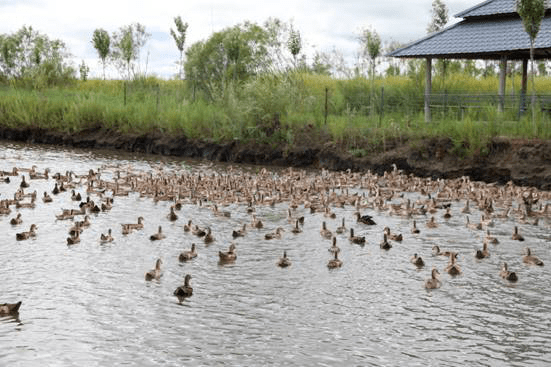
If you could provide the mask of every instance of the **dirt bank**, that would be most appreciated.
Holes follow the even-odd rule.
[[[390,148],[383,152],[373,153],[361,158],[355,157],[332,144],[313,143],[313,139],[296,140],[305,142],[303,146],[291,148],[235,142],[224,144],[218,144],[191,140],[184,137],[174,137],[156,133],[140,135],[123,134],[101,128],[91,129],[72,134],[36,129],[17,129],[0,127],[0,139],[22,142],[59,145],[89,149],[100,148],[114,149],[155,154],[199,158],[217,161],[266,165],[324,168],[332,170],[343,170],[350,169],[354,171],[369,170],[380,174],[391,169],[393,162],[405,172],[424,177],[428,176],[446,178],[469,176],[473,179],[489,182],[505,183],[510,180],[519,185],[532,186],[551,191],[551,141],[494,139],[482,153],[467,157],[453,145],[450,139],[432,139],[421,142],[410,143],[406,142],[389,144]]]

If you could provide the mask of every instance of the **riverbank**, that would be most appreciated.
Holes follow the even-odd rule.
[[[518,185],[531,186],[546,190],[551,190],[551,141],[502,138],[493,138],[485,148],[469,156],[448,138],[432,138],[413,141],[401,140],[387,141],[384,150],[374,150],[361,157],[354,156],[350,152],[319,136],[313,136],[306,131],[297,141],[303,141],[300,145],[290,146],[259,144],[234,140],[230,143],[216,143],[191,139],[181,136],[171,136],[157,132],[138,134],[130,134],[99,127],[87,129],[73,134],[36,128],[16,128],[0,127],[0,139],[20,142],[47,144],[88,149],[113,149],[133,152],[205,159],[215,161],[266,165],[287,166],[336,170],[371,171],[379,174],[392,169],[392,164],[407,173],[422,177],[449,178],[468,176],[474,180],[504,184],[510,181]]]

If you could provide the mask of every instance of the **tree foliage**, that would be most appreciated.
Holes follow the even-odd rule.
[[[361,52],[362,58],[368,61],[370,65],[370,69],[369,74],[373,77],[375,76],[375,72],[376,60],[380,56],[382,47],[381,43],[381,39],[378,33],[373,29],[366,28],[362,30],[360,37]]]
[[[72,68],[67,60],[70,56],[65,45],[61,40],[51,39],[35,30],[31,27],[24,26],[13,34],[6,34],[0,35],[0,78],[6,80],[23,80],[30,83],[34,87],[40,87],[63,83],[75,78],[75,70]]]
[[[98,54],[102,62],[103,72],[103,77],[105,81],[105,74],[106,60],[110,53],[110,38],[109,33],[105,30],[100,28],[95,30],[93,34],[92,43]]]
[[[431,16],[431,20],[427,27],[427,32],[431,33],[439,31],[445,27],[449,20],[448,13],[448,9],[445,3],[440,0],[433,0],[432,5]]]
[[[174,17],[174,22],[176,26],[176,32],[171,27],[170,32],[173,38],[180,53],[179,64],[179,77],[182,78],[183,59],[184,51],[184,46],[186,38],[186,35],[188,27],[188,22],[183,22],[180,16]]]
[[[293,58],[294,67],[296,68],[297,66],[297,57],[300,52],[302,48],[302,41],[300,33],[298,30],[296,30],[291,26],[289,33],[289,38],[287,44],[290,53],[292,54]]]
[[[264,28],[254,23],[247,22],[222,30],[211,35],[208,40],[196,42],[186,50],[186,61],[184,65],[185,73],[194,86],[204,92],[208,98],[212,97],[214,88],[222,88],[229,80],[240,81],[269,70],[271,65],[271,60],[268,56],[269,34]]]
[[[139,23],[134,23],[129,25],[120,27],[118,31],[113,33],[112,37],[113,41],[113,49],[111,53],[112,58],[122,75],[125,75],[128,80],[140,74],[139,63],[141,50],[151,36],[151,34],[145,31],[145,27]]]

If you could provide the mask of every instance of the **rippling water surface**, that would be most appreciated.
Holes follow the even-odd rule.
[[[0,215],[0,262],[3,268],[0,289],[0,303],[23,301],[18,317],[0,317],[0,366],[107,365],[153,366],[162,365],[395,365],[425,366],[488,365],[549,365],[551,358],[551,267],[549,221],[542,219],[538,225],[518,224],[527,241],[522,244],[510,239],[514,218],[497,220],[492,232],[501,242],[490,246],[491,258],[476,261],[472,253],[481,247],[483,232],[466,229],[461,201],[452,203],[452,218],[445,222],[437,212],[438,229],[425,228],[426,217],[416,217],[421,234],[410,235],[411,220],[368,209],[364,212],[374,216],[377,226],[355,224],[354,207],[332,208],[338,218],[329,220],[300,206],[294,215],[305,215],[304,232],[293,236],[286,218],[288,205],[256,206],[257,215],[265,221],[265,229],[251,230],[237,241],[237,260],[234,264],[218,265],[218,250],[227,250],[233,229],[251,221],[245,206],[233,204],[222,209],[232,211],[231,218],[213,217],[211,209],[184,204],[175,223],[166,219],[171,204],[131,194],[127,197],[116,197],[112,211],[91,216],[91,226],[82,233],[80,244],[69,247],[65,244],[72,221],[55,221],[62,208],[75,208],[69,191],[54,197],[54,202],[46,205],[38,198],[36,209],[15,209],[8,215]],[[0,143],[0,170],[36,165],[39,171],[87,173],[89,169],[103,167],[102,179],[125,167],[147,171],[159,165],[158,157],[66,150]],[[319,232],[323,219],[333,231],[343,219],[369,241],[365,247],[350,244],[346,235],[337,235],[344,267],[337,270],[327,270],[329,240],[322,239]],[[227,173],[227,166],[198,161],[163,159],[165,170]],[[458,251],[463,275],[453,278],[443,272],[447,258],[430,256],[434,244]],[[182,229],[187,220],[212,228],[217,241],[208,246]],[[385,225],[404,235],[404,241],[385,252],[378,247]],[[187,273],[192,274],[193,296],[180,305],[172,293]],[[547,265],[535,268],[522,263],[522,247],[529,246]],[[433,266],[441,270],[442,288],[428,292],[423,285]],[[504,260],[520,276],[517,284],[510,284],[499,278],[499,266]],[[163,261],[163,275],[160,281],[145,282],[144,275],[160,256]],[[139,214],[145,218],[145,229],[123,237],[120,224],[134,222]],[[10,184],[0,183],[0,199],[12,198],[22,179],[13,176]],[[198,258],[182,265],[177,255],[194,242],[198,244]],[[32,180],[28,191],[51,192],[55,180]],[[31,223],[38,224],[37,238],[16,242],[15,233],[28,229]],[[267,241],[263,235],[279,226],[286,228],[282,239]],[[426,267],[419,271],[408,261],[414,252],[425,258]],[[293,265],[283,270],[274,264],[286,249]],[[98,237],[112,227],[115,241],[101,246]],[[167,238],[153,243],[148,239],[162,225]],[[20,211],[24,224],[13,227],[8,221]],[[258,167],[233,167],[255,173]],[[474,211],[471,218],[480,218],[480,213]],[[78,189],[85,196],[85,186]]]

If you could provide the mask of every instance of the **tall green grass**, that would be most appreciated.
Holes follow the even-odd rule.
[[[403,76],[378,78],[372,82],[364,78],[340,80],[326,76],[298,73],[264,75],[241,82],[228,81],[223,88],[214,91],[208,100],[184,81],[146,78],[131,82],[91,80],[74,82],[66,86],[37,90],[7,86],[0,87],[0,125],[12,127],[37,127],[69,132],[74,132],[93,127],[103,127],[131,134],[139,134],[155,131],[172,135],[184,135],[190,138],[218,142],[237,140],[292,146],[303,144],[306,135],[312,135],[312,140],[321,143],[331,143],[359,155],[382,149],[394,141],[414,141],[428,137],[447,137],[452,139],[459,150],[482,153],[489,140],[496,136],[549,139],[551,134],[549,116],[538,112],[533,119],[529,110],[519,118],[518,106],[514,106],[499,114],[495,104],[488,102],[475,108],[451,106],[433,109],[433,122],[424,123],[423,108],[424,85],[420,80]],[[479,79],[450,74],[446,79],[434,78],[433,92],[452,96],[458,94],[481,95],[496,94],[498,81],[495,77]],[[538,93],[551,93],[551,78],[536,78]],[[521,79],[517,78],[515,86],[509,78],[506,95],[517,94]]]

